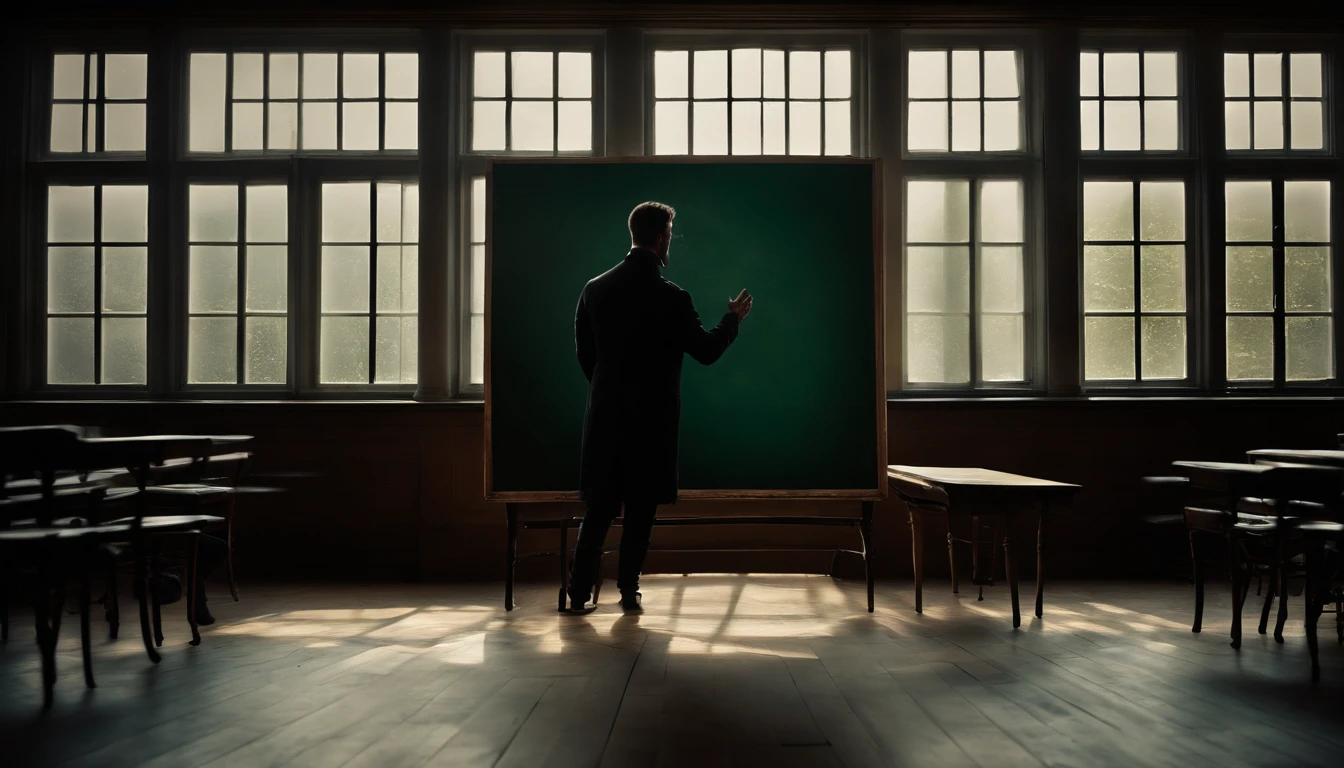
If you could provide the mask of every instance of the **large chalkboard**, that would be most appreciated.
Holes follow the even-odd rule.
[[[585,281],[617,264],[630,248],[626,216],[640,201],[657,200],[676,208],[670,267],[664,275],[691,293],[703,321],[712,326],[727,308],[727,300],[745,287],[756,297],[754,309],[724,357],[708,368],[686,357],[683,376],[679,465],[681,498],[877,499],[885,496],[885,390],[883,378],[880,172],[876,161],[852,159],[715,160],[651,159],[497,160],[488,171],[485,370],[487,498],[511,501],[577,499],[580,445],[587,384],[576,359],[572,317]]]

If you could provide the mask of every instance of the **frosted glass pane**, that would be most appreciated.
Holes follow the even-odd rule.
[[[1323,59],[1321,53],[1291,53],[1290,58],[1290,95],[1294,97],[1319,97],[1323,96],[1322,83]]]
[[[1322,102],[1294,102],[1290,105],[1291,137],[1291,149],[1323,149],[1323,123]]]
[[[692,148],[696,155],[726,155],[728,151],[728,110],[726,102],[697,102],[692,104],[693,132]]]
[[[731,50],[732,96],[736,98],[757,98],[761,97],[762,77],[762,53],[760,48],[745,48]]]
[[[969,383],[969,318],[965,316],[945,316],[909,315],[907,319],[907,380],[913,383]]]
[[[245,320],[245,369],[244,384],[286,384],[287,360],[287,319],[283,317],[250,317]]]
[[[1100,95],[1100,52],[1080,52],[1079,72],[1080,76],[1080,95],[1086,97],[1095,97]]]
[[[502,101],[475,101],[473,105],[472,128],[472,149],[478,151],[505,150],[505,117],[506,103]]]
[[[1260,317],[1228,316],[1226,320],[1227,357],[1227,377],[1228,381],[1251,380],[1273,380],[1274,334],[1272,318]]]
[[[1144,149],[1163,151],[1179,149],[1179,119],[1177,101],[1147,101],[1144,106]]]
[[[121,242],[142,243],[148,240],[147,213],[148,187],[143,185],[108,185],[103,187],[102,206],[102,241],[107,242]]]
[[[376,260],[377,281],[376,285],[377,301],[376,308],[379,313],[409,311],[415,311],[415,306],[405,307],[403,299],[403,271],[402,250],[400,246],[378,246]]]
[[[264,54],[258,53],[234,53],[233,58],[233,98],[238,99],[262,99],[265,94],[264,84],[265,70],[265,61]]]
[[[272,103],[267,106],[269,114],[269,121],[267,137],[267,148],[272,149],[292,150],[298,147],[298,119],[297,104],[291,103]]]
[[[486,182],[484,177],[474,177],[471,181],[471,243],[484,243],[486,239],[487,226],[486,213]]]
[[[83,138],[84,134],[83,117],[85,108],[83,104],[52,104],[50,148],[52,152],[84,152]]]
[[[1099,101],[1083,101],[1080,105],[1081,139],[1080,149],[1085,150],[1100,150],[1100,112]]]
[[[821,53],[817,51],[791,51],[789,55],[789,97],[796,99],[813,99],[821,97]]]
[[[984,52],[984,95],[989,98],[1016,98],[1020,96],[1019,54],[1015,51],[991,50]]]
[[[851,52],[847,50],[834,50],[825,52],[824,59],[824,97],[828,99],[848,99],[851,95]]]
[[[246,253],[247,283],[246,290],[246,309],[250,312],[284,312],[287,308],[287,246],[247,246]]]
[[[189,319],[188,364],[187,380],[191,384],[237,384],[236,358],[237,354],[237,319],[233,317],[193,317]]]
[[[672,102],[656,102],[655,107],[655,134],[654,138],[655,154],[663,155],[670,154],[688,154],[688,129],[687,102],[681,101]]]
[[[1294,247],[1285,247],[1285,309],[1289,312],[1328,312],[1332,311],[1330,247]]]
[[[369,379],[369,320],[362,317],[323,317],[321,321],[320,342],[319,379],[321,383],[367,383]]]
[[[1286,242],[1324,242],[1330,240],[1330,183],[1326,181],[1285,181],[1283,186],[1284,230]]]
[[[745,101],[732,102],[732,155],[759,155],[761,151],[762,130],[761,125],[761,102]]]
[[[970,311],[970,280],[969,249],[965,247],[930,247],[910,246],[906,252],[906,311],[914,313],[936,312],[949,313],[966,313]]]
[[[847,101],[827,101],[825,105],[825,154],[830,155],[847,155],[851,153],[851,103]]]
[[[1185,317],[1143,317],[1141,321],[1141,376],[1143,380],[1178,380],[1186,378],[1186,338]]]
[[[93,320],[89,318],[49,318],[47,324],[47,382],[51,384],[94,384],[94,343]]]
[[[499,52],[476,51],[473,58],[473,88],[472,95],[477,98],[489,97],[494,98],[502,98],[506,96],[505,89],[505,53]]]
[[[189,250],[189,292],[188,311],[195,313],[235,312],[237,308],[237,249],[233,246],[193,246]]]
[[[362,246],[323,246],[321,272],[321,312],[369,312],[369,248]]]
[[[287,238],[287,188],[282,185],[251,185],[246,188],[247,219],[246,224],[246,238],[248,242],[285,242]]]
[[[384,57],[384,97],[389,98],[418,98],[418,54],[412,53],[386,53]]]
[[[559,52],[558,57],[558,96],[562,98],[592,98],[592,54],[585,52]]]
[[[322,187],[322,242],[368,242],[370,238],[370,184],[366,182],[351,183],[324,183]]]
[[[376,187],[376,241],[381,242],[402,242],[402,189],[400,184],[394,183],[378,183]]]
[[[297,53],[269,53],[270,67],[269,99],[292,99],[298,97],[298,66],[299,58]]]
[[[969,214],[969,182],[962,180],[909,180],[906,189],[906,240],[911,243],[941,243],[968,242],[970,229]]]
[[[103,249],[103,294],[102,305],[103,311],[111,313],[145,313],[147,309],[147,247],[108,247]]]
[[[511,96],[517,98],[549,98],[553,96],[553,54],[548,51],[543,52],[531,51],[516,51],[511,53],[512,80],[511,87]]]
[[[1135,380],[1134,346],[1135,342],[1134,319],[1127,317],[1086,317],[1085,322],[1085,378],[1090,381],[1105,380]]]
[[[1285,376],[1288,381],[1319,381],[1333,378],[1333,358],[1332,319],[1327,316],[1307,317],[1289,317],[1285,319]]]
[[[1145,52],[1144,57],[1144,95],[1152,97],[1174,97],[1178,95],[1178,56],[1176,52]]]
[[[146,320],[142,318],[111,318],[103,320],[102,335],[102,366],[100,384],[118,384],[141,385],[146,384]]]
[[[1133,224],[1133,183],[1126,181],[1089,181],[1084,183],[1083,237],[1084,241],[1128,241],[1134,239]]]
[[[189,185],[189,216],[188,237],[191,242],[236,242],[238,235],[238,187],[234,185],[194,185]]]
[[[54,99],[83,99],[87,96],[84,91],[85,54],[55,54],[53,58],[53,75],[52,82]]]
[[[93,206],[94,188],[87,186],[50,186],[48,190],[48,242],[93,242]]]
[[[978,281],[980,308],[981,312],[1008,313],[1020,313],[1024,311],[1024,273],[1022,248],[1018,246],[986,246],[981,249]]]
[[[783,50],[763,50],[763,81],[762,90],[764,98],[785,98],[785,58]]]
[[[1138,101],[1106,101],[1104,105],[1104,149],[1109,150],[1137,150],[1141,148],[1140,125],[1140,110]]]
[[[333,103],[303,103],[302,108],[302,148],[310,150],[327,149],[337,149],[337,133],[336,129],[337,105]]]
[[[416,379],[416,354],[415,328],[417,321],[414,317],[383,317],[376,320],[376,340],[375,381],[379,383],[414,383]]]
[[[1184,181],[1172,181],[1150,182],[1140,182],[1140,239],[1147,241],[1176,241],[1185,239],[1185,204]]]
[[[728,91],[728,52],[724,50],[701,50],[694,52],[693,85],[693,97],[697,99],[713,99],[726,98]]]
[[[908,79],[907,94],[908,98],[948,98],[948,69],[947,51],[921,51],[911,50],[908,57]]]
[[[688,74],[689,64],[689,56],[687,51],[654,51],[654,82],[655,98],[686,98],[689,94]]]
[[[419,307],[418,294],[418,280],[419,276],[418,255],[418,245],[402,245],[401,250],[401,303],[403,312],[417,312]]]
[[[379,105],[375,102],[342,103],[343,116],[342,121],[342,150],[379,150]]]
[[[1134,285],[1133,248],[1129,246],[1102,246],[1088,245],[1084,247],[1083,268],[1083,307],[1085,312],[1127,312],[1134,310]]]
[[[1249,57],[1247,53],[1225,53],[1224,59],[1225,96],[1230,97],[1246,97],[1250,95],[1250,80]]]
[[[1255,102],[1253,106],[1254,128],[1253,145],[1255,149],[1283,149],[1283,103],[1279,101]]]
[[[1109,97],[1140,96],[1139,67],[1139,54],[1132,52],[1108,52],[1103,55],[1103,95]]]
[[[470,350],[469,379],[472,384],[483,384],[485,347],[484,340],[484,319],[482,315],[471,315],[470,320]]]
[[[118,151],[141,152],[145,150],[146,122],[145,104],[123,104],[109,103],[105,105],[104,147],[105,151]]]
[[[512,111],[510,144],[512,150],[551,151],[554,147],[554,115],[553,102],[538,102],[514,101],[509,104]]]
[[[592,149],[592,104],[588,101],[567,101],[558,103],[558,126],[557,147],[558,151],[587,151]]]
[[[337,94],[337,55],[333,53],[304,53],[303,58],[303,82],[302,99],[322,99],[335,98]]]
[[[212,53],[194,53],[190,55],[189,70],[189,127],[188,148],[192,151],[223,151],[225,147],[224,127],[225,119],[225,90],[227,55]]]
[[[981,378],[987,382],[1024,381],[1024,318],[1020,315],[987,315],[980,319],[980,350]]]
[[[948,102],[909,102],[908,110],[907,149],[911,151],[946,151],[948,147]]]
[[[146,87],[147,54],[109,53],[103,58],[106,68],[104,76],[104,91],[106,98],[118,100],[145,99],[147,94]]]
[[[414,102],[387,102],[384,106],[385,111],[384,142],[384,149],[395,150],[412,150],[418,148],[418,104]]]
[[[469,311],[473,314],[483,314],[485,310],[485,245],[474,245],[471,249],[471,283],[470,306]]]
[[[1141,310],[1145,312],[1182,312],[1186,310],[1185,246],[1175,245],[1142,246],[1140,250]]]
[[[1225,148],[1231,150],[1249,149],[1251,145],[1250,128],[1250,106],[1248,102],[1228,102],[1225,106]]]
[[[821,108],[819,102],[789,102],[789,153],[793,155],[819,155],[821,151]]]
[[[264,105],[259,102],[247,102],[233,104],[233,117],[231,142],[230,149],[235,150],[257,150],[264,149]]]
[[[1277,97],[1282,95],[1282,53],[1255,53],[1253,59],[1254,95],[1258,97]]]
[[[763,105],[762,126],[763,133],[762,140],[762,152],[767,155],[782,155],[786,153],[786,121],[785,106],[783,102],[767,102]]]
[[[984,107],[985,133],[985,151],[1006,151],[1022,149],[1022,142],[1020,133],[1019,102],[1015,101],[985,102]]]
[[[1001,243],[1014,243],[1023,241],[1023,192],[1021,180],[986,180],[980,184],[980,223],[979,238],[982,242]]]
[[[94,308],[94,255],[92,247],[52,247],[48,249],[47,266],[48,311],[56,313],[92,312]]]
[[[980,97],[980,61],[979,50],[955,50],[951,52],[952,72],[952,87],[951,94],[953,98],[968,98],[975,99]]]
[[[1231,241],[1270,241],[1272,236],[1271,227],[1271,198],[1272,190],[1270,181],[1227,181],[1225,185],[1226,227],[1226,240]]]
[[[979,151],[981,147],[981,102],[977,101],[952,102],[951,106],[952,126],[952,142],[951,147],[953,151]]]
[[[342,78],[342,90],[344,98],[376,98],[380,96],[379,83],[379,55],[375,53],[343,53],[342,58],[343,73]]]
[[[1273,252],[1270,246],[1235,246],[1226,248],[1226,307],[1228,312],[1247,312],[1272,311],[1274,307],[1273,278]]]

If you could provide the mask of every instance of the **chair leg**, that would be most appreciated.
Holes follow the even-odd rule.
[[[9,635],[9,614],[8,595],[9,589],[8,580],[4,575],[0,575],[0,642],[7,642]]]
[[[79,602],[81,629],[81,646],[83,666],[86,688],[96,688],[93,672],[91,652],[91,623],[90,619],[91,603],[91,569],[85,568],[82,574]]]
[[[196,581],[198,577],[197,568],[198,547],[199,533],[192,533],[189,547],[186,582],[184,586],[185,598],[189,624],[192,638],[189,643],[194,647],[201,643],[197,618],[197,611],[198,607],[196,603],[197,588]]]
[[[1335,609],[1337,636],[1337,644],[1344,644],[1344,602],[1337,601],[1335,605]]]
[[[913,507],[909,507],[909,513],[912,536],[912,556],[915,582],[914,589],[915,611],[922,614],[922,597],[924,566],[924,527],[923,512],[917,510]]]
[[[1277,643],[1283,644],[1283,631],[1288,615],[1288,603],[1289,595],[1287,579],[1288,564],[1284,549],[1284,543],[1281,536],[1277,544],[1275,577],[1279,587],[1279,598],[1278,614],[1274,634],[1274,638]]]
[[[1196,531],[1190,530],[1189,536],[1192,558],[1192,571],[1195,593],[1195,602],[1194,619],[1191,632],[1200,634],[1202,627],[1202,618],[1204,603],[1204,575],[1198,550]]]
[[[1318,572],[1323,564],[1324,556],[1324,543],[1309,536],[1305,550],[1305,583],[1304,588],[1305,626],[1311,666],[1311,679],[1313,683],[1319,682],[1320,676],[1319,653],[1317,633],[1317,627],[1322,605],[1321,597],[1317,592],[1318,583],[1324,580],[1324,574]]]
[[[949,511],[945,516],[948,554],[953,594],[959,594],[959,585],[954,545],[955,541],[951,528],[951,515]]]
[[[1278,572],[1276,571],[1269,579],[1262,610],[1260,621],[1257,630],[1259,634],[1266,634],[1269,615],[1273,604],[1278,583]]]
[[[1241,622],[1245,591],[1242,585],[1241,566],[1237,550],[1237,544],[1229,533],[1226,537],[1228,550],[1231,581],[1232,605],[1231,648],[1240,649],[1242,631]]]
[[[119,604],[117,567],[115,562],[108,567],[107,575],[105,612],[109,627],[109,638],[113,640],[117,639],[119,631]]]
[[[1014,543],[1010,524],[1005,517],[1002,539],[1005,571],[1010,588],[1013,620],[1014,629],[1020,627],[1020,616],[1019,593],[1017,576],[1016,561],[1013,550]]]
[[[154,640],[157,647],[161,647],[164,639],[162,628],[161,605],[157,592],[154,588],[160,581],[161,572],[159,555],[155,552],[150,558],[149,582],[147,586],[147,592],[152,610],[152,620]]]
[[[232,515],[233,507],[233,499],[231,496],[229,516],[226,527],[226,568],[229,585],[230,593],[235,602],[239,601],[239,597],[237,583],[235,577],[233,557]]]
[[[48,615],[51,608],[45,568],[39,567],[34,600],[34,615],[37,643],[39,647],[43,690],[43,708],[48,709],[52,706],[55,677],[55,632]]]
[[[1036,578],[1037,585],[1035,601],[1035,616],[1039,618],[1043,616],[1044,558],[1043,553],[1044,547],[1046,518],[1049,511],[1048,507],[1042,509],[1038,522]]]
[[[154,645],[150,619],[148,593],[149,589],[147,573],[147,555],[144,551],[144,543],[139,543],[136,548],[135,573],[136,583],[140,585],[140,594],[138,602],[139,615],[142,637],[148,657],[155,664],[159,663],[161,658]]]

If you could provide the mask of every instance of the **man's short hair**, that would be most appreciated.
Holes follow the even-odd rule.
[[[670,206],[660,203],[651,201],[642,203],[635,207],[629,216],[628,224],[632,242],[637,245],[652,245],[664,233],[675,216],[675,210]]]

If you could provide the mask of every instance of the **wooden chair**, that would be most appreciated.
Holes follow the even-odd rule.
[[[1320,677],[1317,625],[1325,604],[1333,602],[1336,619],[1337,642],[1344,645],[1344,625],[1341,621],[1341,604],[1344,600],[1344,523],[1336,521],[1310,521],[1297,526],[1305,542],[1306,586],[1304,592],[1304,602],[1306,609],[1305,629],[1311,661],[1312,682],[1318,682]]]
[[[182,459],[171,460],[150,470],[154,485],[149,489],[151,506],[168,507],[187,507],[197,511],[204,511],[224,517],[223,533],[227,549],[225,563],[231,597],[238,602],[239,596],[233,561],[234,541],[233,532],[237,498],[242,493],[272,492],[280,489],[244,487],[242,481],[253,455],[249,452],[232,452],[207,457],[204,462]]]

